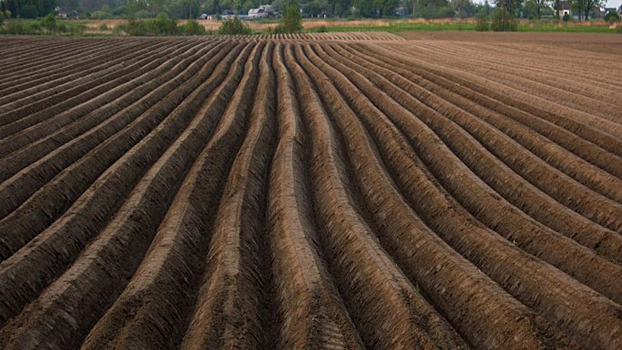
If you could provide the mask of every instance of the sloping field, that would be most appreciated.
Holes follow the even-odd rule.
[[[622,350],[622,61],[618,55],[576,50],[557,52],[535,44],[501,44],[426,40],[411,42],[384,33],[192,39],[173,38],[129,39],[0,38],[0,260],[0,349],[563,349]]]

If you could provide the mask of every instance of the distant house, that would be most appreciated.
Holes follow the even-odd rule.
[[[66,11],[62,9],[58,6],[56,6],[54,10],[55,16],[59,18],[77,18],[79,15],[78,11],[74,10]]]
[[[274,15],[274,11],[271,5],[260,5],[258,8],[254,9],[250,9],[248,12],[248,19],[258,19],[271,17]]]
[[[622,4],[618,9],[617,11],[618,15],[622,17]]]
[[[221,14],[221,18],[224,20],[232,19],[232,18],[236,16],[235,12],[231,10],[223,10]]]
[[[570,1],[560,1],[560,16],[566,16],[564,15],[572,16],[572,5]]]
[[[597,7],[594,7],[592,14],[592,18],[602,18],[605,16],[606,12],[605,8],[600,7],[596,6]]]

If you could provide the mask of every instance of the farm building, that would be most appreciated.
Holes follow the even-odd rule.
[[[572,5],[570,1],[561,1],[559,7],[560,5],[560,16],[569,15],[567,16],[572,16]]]

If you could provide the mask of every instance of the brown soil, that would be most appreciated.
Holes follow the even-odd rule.
[[[464,31],[413,31],[409,32],[401,32],[397,34],[408,40],[423,40],[444,41],[473,42],[499,45],[504,44],[511,44],[521,48],[524,44],[545,46],[550,53],[554,51],[566,53],[576,51],[588,51],[614,54],[618,55],[622,54],[622,36],[605,34],[577,33],[535,32],[486,32]]]
[[[338,33],[202,38],[2,38],[0,62],[9,68],[0,79],[0,259],[0,349],[469,349],[621,349],[622,343],[622,111],[619,106],[622,95],[622,41],[614,36],[577,34],[430,32],[403,34],[409,41],[388,33]]]

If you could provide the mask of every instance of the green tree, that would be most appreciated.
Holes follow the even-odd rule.
[[[502,7],[498,7],[493,14],[491,24],[490,26],[493,31],[514,31],[517,29],[517,25],[516,21],[513,16],[506,8]]]
[[[484,9],[478,13],[476,23],[476,30],[479,31],[488,31],[490,28],[489,17],[486,13]]]
[[[54,14],[50,13],[44,18],[40,21],[41,27],[42,27],[49,31],[53,31],[57,29],[56,21],[55,19]]]
[[[245,25],[237,16],[229,20],[224,21],[221,25],[218,32],[219,34],[234,35],[243,35],[252,34],[252,30],[246,25]]]
[[[178,1],[172,1],[168,3],[165,7],[167,12],[171,17],[179,19],[183,19],[196,18],[200,15],[200,2],[197,0],[182,0]]]
[[[278,33],[295,33],[303,31],[302,21],[302,17],[300,11],[299,5],[293,5],[288,7],[286,11],[284,16],[275,30]]]
[[[477,7],[472,0],[451,0],[451,7],[455,12],[457,17],[462,18],[467,18],[472,17],[477,14]]]
[[[571,0],[572,10],[573,8],[574,13],[576,13],[579,21],[583,20],[582,19],[582,15],[584,10],[585,9],[587,0]]]
[[[5,0],[3,3],[6,9],[6,10],[10,11],[11,15],[10,17],[16,17],[18,12],[17,7],[17,0]]]
[[[525,3],[525,7],[527,7],[530,11],[530,12],[534,11],[535,12],[535,16],[537,19],[541,19],[542,14],[542,10],[546,8],[550,3],[550,0],[529,0]]]
[[[523,2],[523,0],[495,0],[496,7],[499,8],[505,8],[510,15],[511,13],[511,16],[516,16],[519,12],[522,6]]]
[[[417,7],[417,12],[419,17],[428,18],[435,18],[444,17],[444,12],[445,14],[449,8],[449,11],[453,12],[448,1],[446,0],[418,0]]]
[[[192,19],[189,19],[183,26],[182,28],[184,35],[205,35],[206,31],[204,27],[196,21]]]
[[[606,22],[611,23],[619,21],[620,19],[619,15],[616,12],[612,11],[608,11],[605,16],[604,19]]]
[[[330,12],[330,7],[328,1],[324,0],[314,0],[306,4],[308,5],[303,9],[304,14],[307,16],[312,17],[316,17],[322,14],[322,13],[326,13]]]
[[[375,7],[375,11],[379,17],[388,16],[392,15],[397,7],[398,7],[399,1],[397,0],[375,0],[374,3]]]
[[[483,10],[488,18],[490,16],[492,12],[490,4],[488,1],[489,0],[485,0],[485,2],[483,6]]]
[[[584,9],[583,7],[585,20],[589,20],[590,13],[593,12],[594,8],[597,7],[602,7],[607,2],[603,0],[585,0]]]

